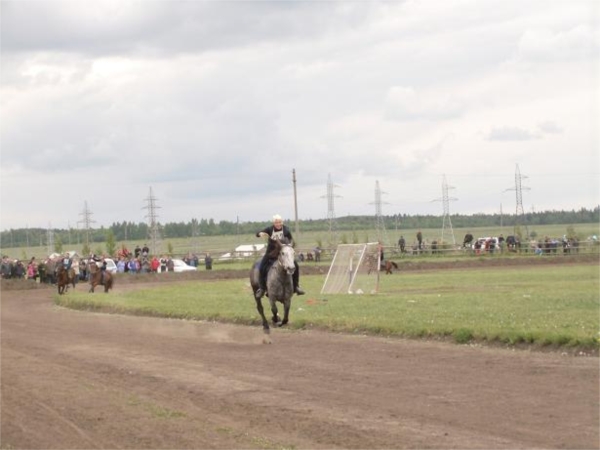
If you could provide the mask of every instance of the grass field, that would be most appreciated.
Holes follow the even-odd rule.
[[[289,327],[295,329],[316,328],[339,332],[360,333],[418,338],[451,339],[458,343],[477,342],[497,343],[509,345],[526,344],[543,347],[584,348],[597,353],[599,347],[600,277],[598,264],[533,266],[407,271],[381,277],[379,294],[370,295],[319,295],[324,279],[323,275],[302,276],[302,284],[308,295],[293,298]],[[118,286],[109,294],[88,294],[79,288],[55,299],[57,304],[76,309],[199,320],[211,320],[261,326],[247,279],[183,282],[169,285],[153,284],[138,290],[119,290]]]

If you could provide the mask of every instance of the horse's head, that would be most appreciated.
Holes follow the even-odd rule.
[[[281,248],[278,257],[278,261],[280,265],[287,273],[289,275],[293,274],[295,270],[295,253],[294,249],[291,245],[287,244],[280,244]]]

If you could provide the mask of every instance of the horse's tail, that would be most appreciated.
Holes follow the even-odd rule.
[[[397,264],[393,261],[391,261],[392,266],[397,269],[399,268]]]

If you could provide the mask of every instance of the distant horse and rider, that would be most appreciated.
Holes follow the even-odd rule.
[[[90,288],[89,292],[94,293],[95,288],[100,285],[104,286],[104,292],[107,293],[113,286],[113,276],[110,272],[106,270],[102,270],[94,260],[90,260],[88,264],[89,268],[89,278]]]
[[[74,269],[65,267],[62,263],[58,263],[55,268],[56,272],[56,282],[59,296],[68,291],[69,283],[75,288],[76,284],[76,275]]]

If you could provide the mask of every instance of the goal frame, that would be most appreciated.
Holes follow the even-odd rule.
[[[370,243],[350,244],[339,244],[337,248],[327,274],[325,281],[321,290],[321,294],[347,293],[350,294],[355,292],[362,293],[359,286],[357,291],[355,284],[358,276],[367,256],[367,249],[375,247],[376,249],[375,253],[377,257],[376,266],[371,268],[370,271],[374,271],[375,281],[375,285],[371,293],[377,293],[379,290],[379,279],[381,263],[381,255],[378,242],[368,242]],[[350,253],[340,251],[340,250],[354,247],[361,252],[355,266],[353,266],[354,259],[350,258],[348,262],[348,268],[347,272],[351,272],[351,277],[346,289],[343,290],[339,289],[333,291],[326,289],[331,276],[341,276],[339,273],[334,273],[334,267],[336,272],[340,272],[339,266],[344,267],[344,264],[339,265],[338,258],[342,255],[347,255]]]

